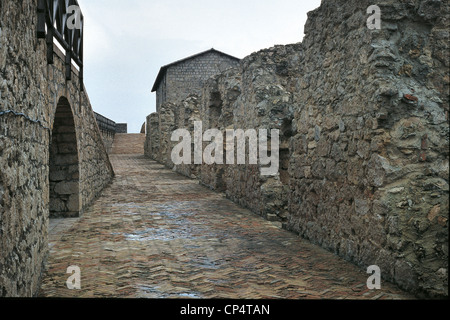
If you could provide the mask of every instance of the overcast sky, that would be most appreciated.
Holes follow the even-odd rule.
[[[78,0],[85,19],[84,61],[85,69],[85,85],[94,110],[118,123],[128,123],[129,133],[138,133],[148,114],[155,112],[156,97],[151,89],[161,66],[213,48],[239,58],[243,58],[254,52],[280,44],[298,43],[303,39],[303,29],[306,22],[308,12],[320,6],[320,0],[190,0]]]

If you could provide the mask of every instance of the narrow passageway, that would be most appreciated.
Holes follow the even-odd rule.
[[[52,220],[50,234],[50,254],[47,273],[44,277],[40,293],[40,297],[115,298],[220,298],[243,299],[404,299],[413,297],[382,281],[382,290],[369,290],[366,285],[369,275],[355,266],[287,231],[281,229],[226,199],[223,194],[216,193],[199,185],[197,181],[185,178],[138,154],[126,154],[128,150],[122,150],[122,154],[115,153],[110,156],[116,175],[112,184],[81,218],[64,220]],[[69,276],[66,272],[69,266],[79,266],[81,273],[81,290],[68,290],[66,283]]]

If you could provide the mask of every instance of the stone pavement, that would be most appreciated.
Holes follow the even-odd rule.
[[[111,153],[114,154],[144,154],[145,134],[116,134],[115,136],[113,145]]]
[[[52,220],[49,233],[50,251],[47,273],[44,277],[39,297],[116,298],[218,298],[241,299],[411,299],[412,297],[386,282],[382,282],[382,289],[370,291],[365,285],[369,275],[357,267],[240,207],[223,196],[199,185],[197,181],[187,179],[138,154],[115,154],[110,156],[116,173],[113,183],[83,216],[77,219]],[[66,285],[68,267],[75,265],[81,268],[81,290],[69,290]]]

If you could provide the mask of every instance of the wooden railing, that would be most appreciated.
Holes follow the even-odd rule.
[[[84,25],[84,18],[82,14],[77,0],[38,0],[38,17],[37,34],[38,38],[45,38],[47,45],[47,61],[50,65],[54,63],[54,39],[64,48],[65,52],[66,79],[71,81],[72,75],[72,60],[79,68],[80,88],[83,92],[83,47]]]

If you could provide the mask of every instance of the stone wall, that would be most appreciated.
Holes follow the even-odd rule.
[[[448,31],[448,2],[434,1],[386,1],[380,5],[382,13],[382,30],[370,30],[365,27],[365,8],[373,4],[369,1],[325,1],[320,8],[310,14],[306,27],[307,33],[303,43],[302,72],[304,76],[293,82],[295,111],[293,126],[296,133],[291,143],[292,152],[290,163],[291,187],[288,228],[363,267],[374,264],[382,269],[384,277],[413,292],[448,296],[448,149],[449,145],[448,108]]]
[[[128,124],[124,123],[117,123],[116,126],[116,133],[124,134],[128,133]]]
[[[145,148],[145,157],[156,159],[160,155],[159,150],[159,114],[153,113],[147,117],[146,124],[146,136],[144,150]],[[151,139],[147,139],[147,137],[151,137]]]
[[[47,65],[45,40],[38,40],[36,34],[37,12],[37,0],[0,1],[0,297],[31,297],[37,292],[48,251],[48,226],[50,213],[57,215],[67,215],[81,214],[92,202],[112,179],[113,173],[86,91],[80,92],[78,73],[73,67],[72,81],[66,81],[64,59],[61,52],[55,50],[55,64]],[[67,123],[62,115],[69,116]],[[59,184],[66,180],[68,184]],[[59,198],[60,202],[51,200]]]
[[[50,213],[50,217],[78,217],[80,209],[79,179],[79,162],[77,148],[77,140],[74,120],[69,102],[63,97],[58,104],[55,116],[51,138],[49,160],[49,171],[50,201],[49,205]]]
[[[110,154],[112,151],[115,135],[117,132],[117,124],[113,121],[95,112],[94,113],[95,117],[103,139],[104,144],[108,154]]]
[[[240,60],[232,58],[217,51],[212,50],[205,53],[172,65],[168,67],[156,91],[157,99],[157,112],[161,105],[168,102],[177,103],[181,101],[191,94],[200,94],[204,83],[211,77],[218,74],[227,69],[238,66]]]
[[[242,60],[239,68],[225,72],[207,82],[201,94],[193,95],[179,103],[162,105],[159,113],[151,115],[147,130],[147,155],[187,176],[194,177],[213,189],[224,192],[236,202],[271,220],[277,220],[286,228],[360,266],[365,270],[369,265],[379,265],[384,279],[420,296],[436,297],[448,296],[448,213],[449,137],[448,114],[449,104],[448,23],[449,3],[440,1],[385,1],[379,5],[382,12],[382,30],[369,30],[366,24],[370,1],[332,1],[324,0],[318,9],[308,14],[304,42],[285,46],[278,46],[255,53]],[[171,150],[177,143],[170,141],[170,134],[178,127],[192,130],[193,120],[202,120],[203,129],[280,129],[280,172],[276,177],[261,176],[260,165],[174,165],[170,159]]]

